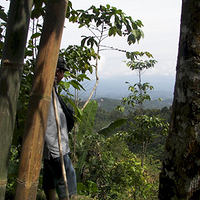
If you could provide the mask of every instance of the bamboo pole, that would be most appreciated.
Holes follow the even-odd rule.
[[[6,34],[2,56],[2,60],[0,70],[0,114],[1,118],[0,123],[0,137],[1,135],[0,145],[0,199],[3,200],[5,197],[8,169],[8,164],[14,128],[17,107],[20,85],[24,64],[25,45],[26,45],[28,29],[29,25],[31,9],[34,0],[16,0],[10,2],[7,26],[6,27]]]
[[[58,138],[59,148],[61,163],[62,168],[62,172],[64,180],[66,192],[67,198],[67,200],[69,200],[68,184],[67,181],[65,168],[63,156],[62,151],[61,139],[60,128],[59,119],[57,109],[56,99],[55,95],[55,91],[54,89],[56,88],[53,88],[53,102],[55,114],[56,123],[57,127],[57,132]]]
[[[47,119],[51,98],[52,89],[54,80],[60,45],[64,23],[67,7],[67,0],[48,0],[48,4],[43,27],[43,31],[40,42],[39,50],[36,63],[34,78],[30,98],[23,138],[19,169],[17,182],[17,186],[15,196],[15,200],[35,200],[37,195],[37,189],[40,171],[43,152],[45,132],[46,132]]]

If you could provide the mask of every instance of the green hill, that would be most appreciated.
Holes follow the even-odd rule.
[[[98,106],[99,107],[102,109],[107,110],[105,111],[109,112],[115,109],[117,105],[118,106],[121,105],[121,100],[116,99],[102,98],[98,98],[100,99],[95,99],[96,102],[97,100]],[[160,109],[164,107],[168,107],[169,108],[172,104],[172,99],[167,99],[165,100],[160,101],[158,100],[153,100],[145,103],[144,106],[145,109]]]

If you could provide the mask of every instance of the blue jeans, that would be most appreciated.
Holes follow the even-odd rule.
[[[62,172],[62,169],[60,157],[56,158],[55,159],[51,157],[50,160],[44,159],[44,164],[43,183],[43,189],[46,190],[53,189],[55,188],[58,194],[59,198],[66,198],[66,193],[64,180]],[[68,186],[69,195],[76,194],[77,192],[76,174],[68,154],[67,154],[63,156],[65,165],[66,174]]]

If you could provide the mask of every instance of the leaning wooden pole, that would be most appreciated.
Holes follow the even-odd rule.
[[[53,102],[55,114],[56,123],[57,127],[57,133],[58,137],[59,149],[61,162],[62,170],[63,177],[65,185],[66,194],[67,198],[67,200],[69,200],[68,184],[67,182],[66,173],[64,161],[63,157],[62,148],[61,140],[60,125],[58,114],[56,100],[55,88],[54,87],[52,91],[53,93]]]
[[[40,173],[43,150],[44,140],[46,128],[48,114],[50,103],[53,84],[54,80],[60,45],[66,13],[67,7],[67,0],[49,0],[48,3],[43,27],[43,31],[40,43],[36,64],[33,84],[30,96],[29,106],[27,114],[22,146],[22,150],[20,160],[19,170],[18,174],[17,185],[15,196],[15,200],[32,200],[36,199],[38,182]]]
[[[0,134],[1,138],[0,143],[0,198],[2,200],[6,197],[5,196],[8,168],[9,154],[11,146],[14,128],[18,99],[21,79],[24,63],[24,58],[26,43],[31,11],[33,0],[15,0],[10,2],[10,6],[6,31],[6,36],[2,56],[2,60],[0,70],[0,114],[1,118],[0,123]]]

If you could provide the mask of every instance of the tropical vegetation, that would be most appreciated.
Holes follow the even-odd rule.
[[[59,87],[59,91],[68,105],[75,110],[76,125],[70,135],[71,156],[77,175],[79,199],[114,199],[118,200],[127,199],[158,199],[158,175],[161,168],[162,157],[164,150],[164,143],[168,129],[171,112],[170,108],[166,107],[159,109],[144,109],[144,103],[152,100],[148,92],[154,88],[148,83],[142,83],[142,70],[153,67],[156,62],[153,57],[149,52],[129,52],[115,48],[118,51],[122,51],[128,60],[126,65],[132,70],[137,70],[139,79],[138,83],[129,84],[130,96],[122,98],[122,104],[115,109],[108,111],[98,107],[97,101],[91,99],[91,95],[87,102],[79,102],[78,96],[78,92],[85,89],[82,84],[85,79],[89,80],[88,73],[96,73],[96,84],[98,84],[98,61],[100,58],[100,50],[111,47],[101,43],[106,39],[112,36],[126,37],[128,44],[131,45],[140,40],[144,35],[142,31],[143,24],[140,20],[134,21],[130,16],[126,16],[121,10],[109,5],[97,7],[93,6],[86,10],[74,10],[70,1],[66,18],[71,22],[79,24],[79,28],[86,27],[91,31],[92,35],[84,36],[79,46],[75,45],[60,50],[60,55],[65,58],[70,67],[70,71],[65,74],[66,80],[61,83]],[[25,55],[25,63],[21,83],[12,147],[10,153],[8,180],[6,192],[6,199],[13,199],[15,192],[15,186],[19,163],[25,118],[29,101],[29,96],[32,85],[35,61],[42,29],[42,20],[45,14],[46,1],[35,1],[32,11],[31,19],[31,27],[33,31],[27,45]],[[5,32],[7,17],[3,7],[0,7],[1,30],[0,51],[2,53],[5,36]],[[42,182],[42,167],[39,181],[37,199],[45,199],[41,186]],[[75,88],[75,94],[70,93],[69,88]],[[91,64],[91,60],[95,60],[95,64]]]

